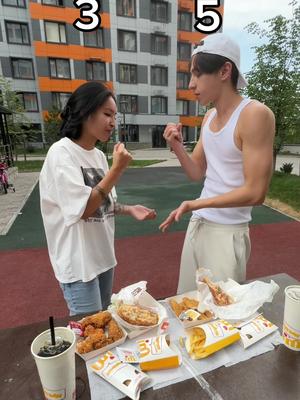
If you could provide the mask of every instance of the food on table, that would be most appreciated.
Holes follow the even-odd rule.
[[[116,341],[123,337],[123,333],[121,329],[117,323],[114,319],[111,319],[107,325],[108,331],[108,338],[112,338],[113,341]]]
[[[194,354],[197,358],[200,355],[202,348],[205,343],[205,341],[206,337],[205,332],[202,328],[198,327],[192,329],[192,332],[190,336],[190,348],[189,350],[190,354]]]
[[[87,325],[91,325],[95,327],[96,328],[102,328],[110,321],[112,317],[109,311],[103,311],[90,316],[86,317],[80,322],[84,330]]]
[[[146,326],[150,326],[155,325],[157,324],[159,319],[158,314],[152,311],[142,308],[138,306],[134,305],[121,304],[118,308],[117,311],[118,315],[125,321],[133,325]]]
[[[196,319],[200,320],[204,320],[213,318],[213,314],[211,311],[207,310],[203,312],[196,311],[199,304],[199,301],[185,297],[184,297],[181,302],[177,302],[176,300],[172,299],[170,301],[170,305],[172,309],[176,315],[178,317],[182,320],[186,320],[191,321]]]
[[[219,306],[224,306],[232,304],[234,302],[231,296],[229,295],[224,291],[223,291],[219,285],[213,283],[209,278],[205,277],[204,277],[202,282],[206,283],[212,295],[214,303]]]
[[[77,342],[77,351],[82,354],[83,353],[87,353],[93,350],[99,349],[104,347],[122,338],[124,334],[122,330],[117,323],[112,317],[108,311],[103,311],[88,317],[84,318],[81,322],[83,332],[84,340]]]

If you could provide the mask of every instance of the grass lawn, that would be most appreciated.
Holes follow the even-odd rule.
[[[300,177],[295,175],[290,175],[278,172],[275,172],[272,179],[268,195],[269,198],[273,199],[277,199],[282,202],[287,204],[296,210],[300,212]]]
[[[15,162],[15,166],[18,167],[19,172],[39,172],[41,169],[43,164],[43,160],[29,160],[25,161],[19,161]],[[130,167],[143,167],[154,164],[159,163],[166,160],[133,160],[130,165]],[[109,165],[111,165],[111,158],[109,161]]]

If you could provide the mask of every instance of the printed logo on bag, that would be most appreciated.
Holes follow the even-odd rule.
[[[65,400],[66,398],[66,390],[64,389],[59,389],[53,390],[44,388],[44,394],[46,399],[49,400]]]

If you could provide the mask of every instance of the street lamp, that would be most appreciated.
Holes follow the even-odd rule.
[[[125,100],[121,100],[119,104],[120,104],[120,110],[123,115],[123,128],[121,132],[123,132],[124,144],[126,148],[126,129],[125,116],[127,101]],[[121,137],[122,139],[122,136]]]

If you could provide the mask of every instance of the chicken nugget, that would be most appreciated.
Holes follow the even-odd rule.
[[[176,315],[177,316],[178,316],[184,311],[184,307],[180,304],[178,303],[173,299],[170,300],[170,305],[172,309]]]
[[[196,308],[198,307],[199,303],[200,302],[194,299],[191,299],[187,297],[184,297],[182,301],[182,302],[187,309]]]

